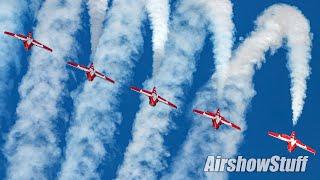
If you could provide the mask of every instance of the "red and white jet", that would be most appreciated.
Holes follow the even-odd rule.
[[[155,88],[154,86],[152,92],[148,91],[149,90],[140,89],[136,87],[132,87],[134,86],[130,87],[130,89],[137,92],[145,95],[149,97],[149,104],[152,106],[157,106],[155,105],[159,102],[161,102],[170,106],[174,108],[177,108],[177,106],[170,102],[166,100],[157,94],[156,90],[156,86]]]
[[[91,63],[89,67],[84,66],[70,61],[71,62],[67,62],[67,64],[75,68],[79,69],[83,71],[85,71],[87,79],[89,80],[87,81],[92,81],[97,77],[101,78],[112,83],[115,83],[115,81],[109,78],[103,74],[95,70],[94,65],[93,67],[93,63]]]
[[[280,134],[273,132],[269,131],[268,134],[270,136],[279,139],[288,143],[288,144],[287,148],[290,153],[297,147],[299,147],[314,154],[315,156],[316,151],[310,147],[303,144],[300,140],[296,139],[295,135],[295,131],[292,132],[290,136],[286,134]]]
[[[222,116],[221,117],[220,111],[221,110],[217,109],[216,113],[212,112],[205,112],[200,110],[194,109],[193,112],[194,112],[201,115],[205,116],[211,119],[212,121],[212,125],[215,129],[219,129],[220,125],[224,124],[229,126],[238,130],[241,130],[241,128],[235,124],[227,120]]]
[[[24,46],[26,50],[30,50],[33,45],[34,45],[49,51],[52,52],[52,49],[44,45],[36,40],[32,38],[32,34],[30,31],[27,36],[21,34],[17,34],[5,31],[4,34],[11,36],[20,40],[23,41]]]

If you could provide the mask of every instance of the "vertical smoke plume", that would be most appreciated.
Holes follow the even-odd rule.
[[[232,20],[233,13],[232,8],[232,3],[228,0],[213,0],[209,1],[203,1],[203,7],[205,10],[205,15],[209,24],[209,28],[208,26],[209,31],[213,33],[212,40],[214,46],[213,50],[215,62],[216,75],[222,78],[217,79],[215,86],[216,86],[218,90],[222,89],[226,75],[227,71],[226,72],[227,65],[231,57],[231,54],[233,43],[234,24]],[[220,97],[222,93],[220,90],[217,95]]]
[[[66,140],[66,158],[62,165],[62,169],[60,175],[60,179],[98,179],[99,175],[97,169],[105,157],[107,153],[104,145],[112,142],[117,123],[120,123],[122,117],[118,110],[120,101],[119,97],[130,78],[134,67],[143,44],[143,39],[141,30],[141,26],[145,16],[143,6],[144,0],[115,0],[112,7],[108,13],[108,17],[106,25],[94,58],[94,63],[97,70],[101,71],[115,80],[116,84],[111,84],[100,79],[96,79],[92,82],[87,82],[84,84],[83,91],[74,98],[75,110],[74,118],[68,133]]]
[[[192,81],[192,75],[195,70],[195,63],[194,59],[196,54],[201,50],[204,42],[206,28],[203,5],[204,1],[188,0],[184,0],[177,5],[177,9],[173,16],[173,20],[170,27],[169,40],[166,46],[166,56],[159,69],[158,74],[154,74],[153,78],[145,82],[145,89],[151,89],[154,81],[156,84],[158,93],[177,105],[181,104],[181,100],[184,96],[183,87],[189,86]],[[152,109],[144,98],[138,113],[137,113],[132,133],[132,140],[127,148],[122,166],[118,169],[118,179],[156,179],[158,173],[168,166],[164,160],[169,155],[164,146],[164,142],[163,135],[169,131],[170,119],[170,114],[171,108],[160,103]],[[154,78],[158,79],[155,82]]]
[[[9,115],[9,111],[7,108],[9,100],[8,97],[8,92],[10,98],[10,92],[14,85],[15,73],[18,73],[20,69],[20,58],[18,55],[22,48],[22,43],[14,39],[3,34],[4,31],[17,32],[23,33],[23,23],[28,20],[28,15],[32,16],[32,14],[28,13],[28,6],[26,2],[18,0],[13,0],[11,1],[0,1],[0,5],[1,9],[0,14],[0,28],[1,32],[0,37],[0,57],[1,61],[0,66],[1,69],[0,74],[0,121],[4,122]],[[30,10],[37,11],[36,7]],[[33,5],[34,4],[39,1],[34,1]]]
[[[269,50],[274,53],[276,49],[280,48],[285,41],[289,50],[288,55],[290,72],[292,80],[292,86],[291,90],[292,96],[293,106],[295,101],[303,102],[306,87],[305,83],[310,71],[308,63],[310,58],[310,30],[309,23],[301,13],[300,11],[293,7],[286,5],[274,5],[269,8],[260,16],[256,22],[256,30],[252,32],[248,38],[238,47],[228,67],[228,74],[225,80],[225,85],[223,91],[223,102],[222,113],[226,118],[231,120],[238,124],[244,129],[246,129],[244,119],[245,111],[251,99],[255,94],[253,87],[252,78],[256,68],[260,68],[265,59],[264,55]],[[234,155],[237,151],[237,146],[242,140],[242,134],[237,131],[228,129],[220,129],[212,133],[210,122],[204,121],[199,117],[195,116],[191,130],[189,131],[187,139],[172,168],[172,173],[166,176],[175,179],[183,179],[192,177],[213,179],[226,179],[227,173],[209,173],[204,175],[203,170],[203,162],[208,154],[213,155],[221,155],[227,157]],[[219,75],[214,74],[214,81],[210,81],[197,95],[197,100],[194,107],[212,110],[218,106],[216,99],[208,99],[203,97],[216,97],[218,88],[214,86]],[[292,107],[298,109],[303,108],[296,107]]]
[[[11,99],[17,93],[14,89],[18,83],[21,65],[21,61],[25,61],[23,60],[20,55],[23,51],[23,47],[22,42],[7,36],[3,34],[4,31],[8,31],[18,33],[24,33],[24,24],[28,23],[31,27],[34,23],[33,20],[43,0],[34,0],[28,6],[27,2],[18,0],[13,0],[11,1],[0,1],[0,5],[1,9],[0,14],[0,28],[1,32],[0,37],[0,57],[1,61],[0,66],[1,71],[0,72],[0,128],[3,134],[6,128],[6,124],[11,124],[13,121],[12,115],[16,111],[12,108],[10,108],[10,104],[17,103]],[[4,144],[0,143],[1,149]],[[2,136],[1,141],[6,137]],[[0,158],[2,158],[3,154],[1,154]],[[4,163],[1,167],[5,167]]]
[[[87,3],[89,11],[90,20],[91,26],[90,25],[91,39],[91,50],[92,54],[94,54],[96,50],[98,43],[99,39],[103,32],[103,25],[104,21],[106,18],[107,14],[108,2],[110,0],[88,0]]]
[[[169,0],[146,0],[146,8],[151,21],[153,33],[153,39],[152,37],[154,55],[153,56],[153,74],[156,74],[161,64],[161,59],[163,58],[165,46],[168,36],[168,25],[169,17],[170,13]]]
[[[48,45],[53,48],[53,53],[49,53],[42,49],[34,47],[30,59],[30,66],[19,88],[19,92],[21,100],[17,108],[17,115],[18,119],[8,135],[4,151],[8,161],[7,179],[47,179],[47,170],[55,164],[60,155],[60,151],[57,145],[57,140],[54,133],[55,121],[60,110],[58,102],[64,87],[64,82],[66,78],[65,63],[64,58],[70,55],[71,47],[75,46],[74,34],[78,30],[80,22],[81,0],[63,0],[51,0],[45,2],[38,14],[38,23],[34,34],[36,39]]]

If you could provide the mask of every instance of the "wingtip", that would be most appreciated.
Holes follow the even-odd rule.
[[[201,111],[197,109],[193,109],[193,112],[199,114],[201,114]]]
[[[313,149],[309,147],[310,148],[307,147],[308,150],[309,148],[309,152],[311,152],[314,156],[316,154],[316,150]]]
[[[278,134],[274,132],[270,131],[268,131],[268,135],[274,137],[278,136]]]
[[[130,86],[130,89],[136,91],[138,91],[138,88],[134,86]]]
[[[43,48],[48,51],[52,52],[53,50],[50,48],[46,46],[43,47]]]
[[[67,61],[67,65],[72,66],[72,67],[77,65],[75,62],[71,61]]]
[[[232,125],[231,126],[236,129],[240,131],[241,131],[241,130],[240,126],[236,125],[232,123]]]
[[[269,131],[268,130],[268,135],[273,134],[275,132]]]
[[[8,35],[12,35],[10,36],[15,35],[13,33],[6,31],[4,31],[4,34]]]

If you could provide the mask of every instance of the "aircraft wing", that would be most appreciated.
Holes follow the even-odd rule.
[[[152,96],[152,92],[147,91],[147,90],[136,88],[138,87],[132,87],[134,86],[130,87],[130,89],[137,92],[145,95],[149,97]]]
[[[304,144],[299,140],[296,141],[297,146],[301,148],[314,154],[315,156],[316,152],[316,151],[310,147]]]
[[[78,64],[74,62],[68,61],[70,62],[67,62],[68,65],[81,70],[87,72],[89,72],[89,68],[86,67],[82,65]]]
[[[193,113],[194,112],[200,115],[203,115],[209,118],[212,118],[216,115],[212,112],[207,112],[195,109],[193,109]]]
[[[289,136],[284,134],[280,134],[273,132],[269,131],[268,134],[270,136],[281,140],[287,142],[289,142],[290,138]]]
[[[115,83],[115,81],[101,73],[97,71],[95,71],[96,76],[108,81],[112,83]]]
[[[21,40],[24,41],[28,40],[27,39],[27,37],[21,34],[17,34],[5,31],[4,34],[8,35]]]
[[[33,44],[39,47],[49,51],[52,52],[52,49],[35,40],[33,40],[32,43]]]
[[[177,108],[177,106],[170,102],[160,96],[158,96],[159,101],[170,106],[174,108]]]
[[[236,129],[241,130],[241,128],[235,124],[227,120],[223,117],[221,120],[222,123]]]

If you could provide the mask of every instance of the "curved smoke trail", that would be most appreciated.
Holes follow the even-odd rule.
[[[285,41],[289,50],[289,65],[292,81],[292,86],[291,90],[293,101],[302,101],[305,93],[305,84],[310,72],[308,63],[310,58],[310,29],[308,20],[304,17],[300,11],[293,7],[286,5],[274,5],[269,8],[260,16],[256,22],[256,30],[252,32],[248,38],[238,47],[228,67],[228,75],[225,80],[225,87],[223,90],[223,96],[224,106],[222,111],[228,119],[231,119],[237,123],[243,128],[246,128],[244,118],[247,106],[255,93],[253,89],[252,78],[255,71],[255,67],[260,68],[265,59],[264,55],[270,49],[272,52],[281,47]],[[203,169],[203,162],[208,154],[212,155],[217,154],[225,156],[232,156],[237,152],[237,148],[243,137],[239,132],[226,129],[220,129],[213,134],[207,122],[195,117],[192,128],[189,133],[186,141],[174,164],[171,174],[166,177],[177,179],[181,179],[190,178],[190,174],[199,178],[205,176],[209,179],[226,179],[227,173],[209,173],[204,176]],[[222,77],[214,74],[214,81],[210,81],[197,95],[197,100],[194,107],[207,109],[209,110],[217,107],[216,99],[208,99],[203,97],[216,97],[217,93],[217,89],[214,85],[217,79]]]
[[[168,36],[168,29],[170,10],[169,0],[146,0],[146,9],[151,20],[151,27],[153,31],[153,35],[152,39],[153,45],[153,53],[154,51],[153,60],[153,74],[156,74],[161,64],[161,59],[163,58],[165,46]]]
[[[232,9],[230,1],[203,1],[185,0],[179,4],[177,11],[174,13],[172,25],[169,35],[169,40],[167,45],[166,58],[163,62],[159,70],[159,74],[155,75],[153,78],[158,75],[157,82],[152,79],[146,82],[145,88],[152,88],[152,82],[156,82],[159,93],[165,94],[167,98],[179,105],[184,96],[183,90],[183,86],[189,86],[192,80],[192,75],[195,70],[195,65],[193,60],[195,56],[201,49],[204,42],[206,22],[210,23],[209,29],[217,36],[212,40],[219,43],[215,50],[217,58],[220,58],[217,64],[220,67],[228,61],[231,54],[229,47],[232,47],[232,41],[233,25],[231,20],[232,16],[232,11],[227,12],[223,11],[218,11],[214,13],[209,13],[215,17],[208,16],[208,10],[214,7],[218,8]],[[139,179],[155,179],[157,173],[164,169],[166,165],[164,158],[169,155],[164,146],[162,136],[169,131],[170,115],[170,108],[159,104],[155,109],[149,107],[148,103],[145,101],[140,106],[140,111],[137,113],[133,130],[133,139],[127,148],[124,161],[118,172],[118,179],[136,178]],[[213,28],[217,25],[221,26],[218,28]]]
[[[106,154],[104,144],[112,142],[116,126],[122,119],[121,115],[118,111],[119,101],[119,97],[123,90],[124,86],[128,81],[137,60],[137,56],[142,48],[143,40],[141,29],[142,22],[145,18],[143,7],[143,0],[115,0],[112,7],[109,12],[105,30],[101,38],[95,55],[94,62],[97,69],[103,71],[116,81],[114,85],[98,79],[93,82],[86,82],[82,91],[75,99],[75,108],[74,121],[69,130],[66,140],[67,144],[66,151],[66,159],[63,163],[60,175],[60,179],[75,179],[80,177],[82,179],[98,179],[99,175],[97,169]]]
[[[54,134],[55,122],[60,109],[58,102],[64,87],[64,82],[66,78],[65,62],[63,58],[67,57],[72,49],[69,47],[74,47],[75,41],[73,37],[80,24],[80,18],[82,0],[64,0],[62,4],[60,0],[52,0],[44,2],[38,14],[38,23],[35,33],[35,38],[47,44],[53,48],[53,54],[38,48],[33,48],[30,60],[30,65],[27,73],[24,77],[19,89],[20,96],[21,100],[17,108],[17,113],[18,119],[8,135],[4,151],[9,163],[6,176],[10,179],[46,179],[47,174],[46,170],[55,164],[60,155],[60,150],[57,146],[57,140]]]
[[[90,25],[91,39],[91,50],[92,54],[94,54],[96,50],[99,40],[103,32],[103,23],[106,18],[107,14],[108,2],[108,0],[88,0],[87,3],[89,11],[90,20],[91,26]]]

